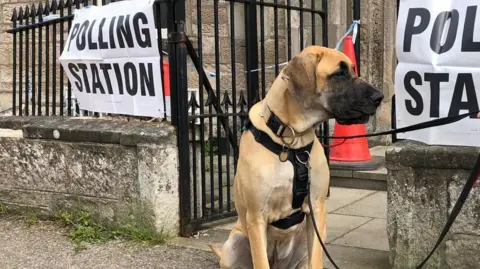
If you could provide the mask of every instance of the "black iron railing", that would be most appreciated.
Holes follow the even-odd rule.
[[[86,114],[91,115],[100,115],[93,112],[79,110],[75,97],[72,93],[72,87],[59,61],[66,40],[74,17],[73,13],[76,9],[99,4],[105,5],[117,1],[95,0],[91,1],[85,0],[51,0],[47,2],[22,6],[13,10],[11,19],[12,28],[6,31],[13,35],[12,60],[13,77],[12,82],[12,115],[27,116],[73,116]],[[155,2],[155,18],[162,17],[160,2]],[[159,41],[159,50],[164,51],[165,44]],[[165,20],[158,20],[158,25],[165,24]],[[165,59],[161,52],[161,63]],[[163,80],[163,68],[160,74]],[[166,8],[164,7],[162,12],[166,13]],[[160,35],[161,27],[157,27]],[[167,118],[165,113],[163,119]],[[142,119],[143,117],[136,117]]]

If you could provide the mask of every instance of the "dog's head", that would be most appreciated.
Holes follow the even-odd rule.
[[[339,124],[358,124],[368,122],[370,116],[375,115],[377,109],[384,97],[382,93],[355,75],[352,63],[346,55],[333,49],[319,46],[311,46],[306,48],[300,53],[292,59],[284,69],[282,77],[286,82],[290,93],[294,101],[310,116],[318,117],[321,122],[329,118],[335,118]]]

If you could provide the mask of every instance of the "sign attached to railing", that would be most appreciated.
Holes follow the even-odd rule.
[[[148,0],[115,2],[104,6],[92,6],[76,10],[69,35],[60,59],[63,68],[67,75],[81,109],[97,112],[140,116],[161,117],[164,112],[164,98],[162,89],[160,56],[157,41],[157,32],[155,25],[153,10],[153,1]],[[165,97],[167,115],[170,115],[170,99],[168,90]]]
[[[480,86],[480,2],[476,0],[464,0],[460,1],[452,0],[401,0],[398,18],[396,38],[396,50],[399,63],[396,69],[395,83],[397,128],[442,117],[453,116],[469,112],[479,111]],[[458,122],[440,127],[421,130],[398,135],[398,138],[416,140],[429,144],[444,145],[473,146],[480,147],[480,120],[472,117]]]

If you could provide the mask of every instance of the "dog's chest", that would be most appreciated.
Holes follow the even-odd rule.
[[[261,173],[265,183],[260,185],[258,189],[262,197],[264,197],[267,206],[266,210],[272,213],[271,218],[276,219],[281,215],[289,214],[292,209],[293,186],[294,180],[294,169],[292,163],[288,161],[284,162],[279,161],[269,166],[262,168]],[[312,163],[309,170],[310,182],[310,192],[314,195],[320,191],[321,185],[321,177],[319,174],[318,165]]]

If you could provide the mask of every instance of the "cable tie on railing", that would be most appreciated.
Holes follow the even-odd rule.
[[[343,43],[344,39],[352,32],[353,32],[352,36],[352,40],[355,45],[355,43],[356,37],[358,33],[358,25],[360,25],[360,20],[353,20],[353,22],[347,30],[343,37],[338,41],[336,46],[335,48],[336,50],[340,50],[340,47]]]

